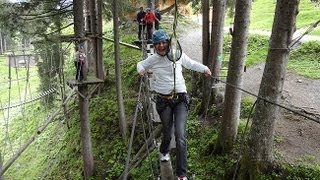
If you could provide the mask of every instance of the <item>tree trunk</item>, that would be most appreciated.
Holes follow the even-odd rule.
[[[88,27],[88,33],[90,36],[90,41],[87,41],[87,45],[88,45],[87,49],[89,50],[87,56],[87,58],[89,66],[88,65],[89,71],[91,76],[96,76],[97,72],[96,60],[97,58],[97,48],[96,25],[96,17],[95,0],[86,0],[86,11],[85,16],[86,14],[86,19],[85,23],[86,23],[85,27]]]
[[[84,175],[85,179],[89,179],[93,174],[94,165],[93,158],[91,138],[90,124],[89,117],[89,101],[87,97],[88,95],[88,84],[78,85],[79,96],[78,94],[80,117],[81,137],[84,165]],[[73,1],[74,11],[74,27],[75,37],[80,39],[80,41],[77,41],[76,44],[77,45],[82,42],[85,34],[84,31],[84,1],[82,0],[75,0]]]
[[[84,25],[83,8],[84,4],[83,0],[73,0],[73,4],[74,20],[74,29],[76,38],[82,38],[84,37],[84,33],[83,29]]]
[[[116,78],[117,82],[117,95],[118,109],[119,121],[120,131],[124,139],[126,140],[127,129],[127,125],[125,117],[125,113],[123,99],[122,90],[121,71],[120,56],[119,37],[118,24],[119,26],[118,19],[118,2],[117,0],[113,0],[113,15],[114,41],[115,61]]]
[[[3,167],[2,169],[3,165],[2,155],[0,151],[0,180],[4,180],[4,177],[2,176],[3,172],[2,174]]]
[[[225,14],[226,0],[213,0],[213,6],[212,17],[214,17],[212,20],[212,28],[211,39],[210,54],[210,58],[208,59],[212,60],[212,64],[211,62],[210,67],[212,70],[212,74],[213,76],[218,78],[220,74],[220,70],[222,58],[223,43],[224,31],[224,24]]]
[[[208,63],[207,65],[208,65],[212,72],[212,76],[218,79],[219,79],[221,63],[222,59],[223,40],[224,32],[223,33],[224,22],[225,12],[226,0],[213,0],[212,22],[211,27],[211,44],[209,40],[208,43],[209,41],[208,53],[206,54]],[[207,111],[212,103],[211,98],[212,100],[211,94],[213,95],[213,99],[215,99],[218,93],[218,89],[212,89],[212,84],[217,82],[208,81],[205,81],[205,87],[203,101],[205,109],[205,111]]]
[[[234,31],[232,42],[230,58],[227,79],[227,83],[242,88],[242,83],[244,67],[244,63],[246,56],[248,40],[248,36],[250,20],[251,0],[236,0],[235,18]],[[223,115],[222,125],[220,133],[218,137],[218,142],[216,145],[215,151],[218,153],[224,153],[229,151],[232,149],[237,133],[239,123],[240,111],[241,95],[241,91],[231,86],[226,85],[225,100]]]
[[[97,38],[97,53],[96,59],[97,75],[98,78],[104,80],[105,78],[104,64],[103,57],[103,42],[101,38]],[[102,0],[96,0],[96,4],[97,10],[96,14],[97,18],[97,35],[100,37],[102,37],[102,4]]]
[[[3,33],[1,32],[1,28],[0,30],[0,54],[1,56],[4,52],[3,45]]]
[[[89,106],[89,101],[87,97],[88,95],[88,86],[86,85],[81,85],[78,87],[79,93],[85,96],[83,97],[79,94],[78,98],[79,98],[80,123],[81,131],[81,138],[83,154],[84,166],[84,173],[85,179],[89,179],[93,174],[93,170],[94,166],[92,149],[91,136],[90,124],[89,117],[89,110],[88,112]]]
[[[209,53],[210,41],[209,37],[210,35],[210,31],[209,27],[210,27],[209,9],[209,0],[202,0],[202,25],[203,23],[202,30],[202,60],[203,64],[209,66],[210,60],[209,62],[208,56],[209,58]]]
[[[210,64],[209,58],[208,60],[209,55],[210,39],[209,40],[210,32],[209,33],[210,29],[209,30],[210,25],[209,10],[210,9],[209,4],[209,0],[202,0],[202,47],[202,63],[207,66],[210,67],[209,62]],[[202,84],[203,87],[201,88],[203,89],[202,100],[201,106],[199,114],[201,114],[204,118],[205,121],[207,110],[207,104],[209,103],[210,99],[211,98],[208,98],[211,91],[210,84],[211,86],[210,80],[209,82],[208,78],[204,77]]]
[[[289,48],[295,28],[296,17],[298,13],[298,8],[299,0],[277,0],[276,10],[270,42],[270,46],[263,75],[259,92],[259,96],[275,103],[279,103],[282,92],[286,72],[286,68],[289,56]],[[279,107],[269,103],[261,99],[258,99],[257,105],[254,113],[253,120],[248,142],[248,147],[245,152],[241,162],[241,177],[245,179],[256,179],[259,173],[267,171],[269,166],[273,160],[273,148],[274,128],[275,122],[278,117],[279,111]]]

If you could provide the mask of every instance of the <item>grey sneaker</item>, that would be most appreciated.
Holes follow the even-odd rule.
[[[165,154],[160,153],[160,161],[162,162],[166,162],[170,160],[170,157],[169,153]]]

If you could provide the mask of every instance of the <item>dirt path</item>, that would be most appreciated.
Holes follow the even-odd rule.
[[[303,117],[286,112],[283,117],[279,119],[276,123],[275,137],[276,141],[275,155],[276,159],[286,161],[292,163],[320,163],[320,124],[303,118]],[[308,79],[290,72],[287,72],[283,93],[283,103],[287,106],[293,106],[301,108],[314,113],[320,114],[320,79],[316,80]],[[187,33],[183,33],[179,40],[183,50],[187,55],[197,61],[202,62],[202,32],[200,28],[189,28]],[[264,63],[263,64],[248,68],[244,76],[243,88],[253,93],[258,94],[261,79],[264,67]]]

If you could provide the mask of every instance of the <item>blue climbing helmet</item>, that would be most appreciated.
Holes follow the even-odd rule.
[[[149,8],[146,8],[146,11],[149,12],[151,11],[151,8],[147,7]]]
[[[170,37],[164,30],[160,29],[155,31],[154,30],[152,37],[153,43],[156,44],[162,42],[169,41]]]

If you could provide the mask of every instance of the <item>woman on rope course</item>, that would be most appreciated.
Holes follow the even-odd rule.
[[[137,63],[137,71],[142,78],[148,69],[152,69],[155,80],[154,87],[153,88],[156,93],[156,108],[161,120],[162,126],[162,141],[160,147],[160,161],[170,161],[169,148],[171,138],[172,128],[175,127],[176,147],[176,174],[178,179],[185,180],[187,179],[187,152],[186,129],[189,104],[189,97],[187,93],[185,82],[182,72],[183,67],[195,71],[203,73],[207,76],[211,76],[211,70],[206,66],[193,60],[183,53],[179,44],[175,48],[171,48],[168,46],[173,46],[169,36],[165,31],[160,29],[156,31],[152,34],[152,38],[156,53],[150,56],[144,60]]]

